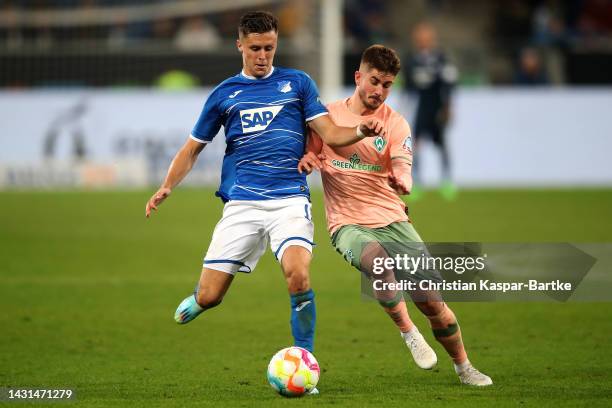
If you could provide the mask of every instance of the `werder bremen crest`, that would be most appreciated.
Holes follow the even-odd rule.
[[[378,152],[382,152],[387,142],[386,141],[383,137],[379,136],[373,139],[375,140],[373,142],[375,147]]]

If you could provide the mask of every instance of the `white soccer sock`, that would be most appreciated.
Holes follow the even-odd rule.
[[[471,364],[469,360],[467,358],[463,363],[459,364],[457,364],[453,363],[456,374],[458,374],[458,375],[467,369]]]
[[[419,333],[419,331],[416,325],[413,324],[412,328],[409,331],[405,332],[401,332],[402,337],[406,340],[408,340],[412,338],[416,333]]]

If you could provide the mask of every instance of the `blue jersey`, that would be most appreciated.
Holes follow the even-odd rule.
[[[308,75],[298,70],[273,67],[271,73],[260,79],[246,76],[242,73],[228,79],[215,88],[207,100],[191,135],[196,140],[203,143],[210,142],[223,125],[227,145],[223,163],[220,188],[217,193],[224,201],[235,200],[265,200],[309,195],[305,174],[298,174],[297,165],[305,150],[306,122],[327,113],[325,106],[321,103],[316,86]]]

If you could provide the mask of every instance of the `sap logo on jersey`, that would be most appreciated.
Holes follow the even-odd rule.
[[[278,106],[270,106],[259,108],[245,110],[241,110],[240,113],[243,133],[248,133],[265,130],[284,106],[283,104]]]

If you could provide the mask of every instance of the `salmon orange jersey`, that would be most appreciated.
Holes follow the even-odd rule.
[[[383,122],[387,134],[383,137],[367,137],[351,145],[340,147],[331,147],[323,143],[319,135],[312,131],[307,150],[317,153],[321,152],[327,155],[321,172],[324,191],[328,228],[331,235],[343,225],[354,224],[370,228],[384,227],[394,222],[408,221],[405,204],[388,183],[388,177],[392,170],[391,159],[404,160],[412,164],[412,139],[409,125],[402,116],[384,103],[371,116],[361,116],[349,111],[346,98],[327,105],[329,115],[338,126],[355,127],[368,117],[375,117]]]

